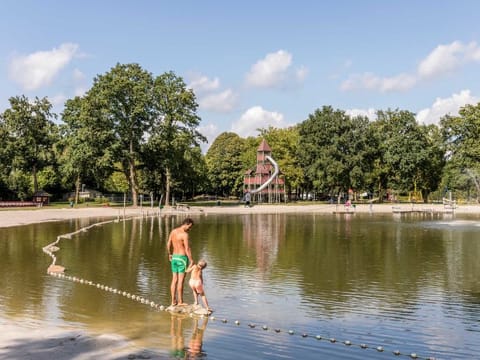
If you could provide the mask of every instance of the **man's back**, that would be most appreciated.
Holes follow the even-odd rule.
[[[173,230],[170,236],[170,238],[173,248],[173,253],[176,254],[182,255],[186,255],[185,240],[188,240],[188,236],[186,232],[180,227]]]

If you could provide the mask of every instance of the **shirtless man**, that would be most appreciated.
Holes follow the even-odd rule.
[[[191,254],[191,250],[189,244],[189,238],[188,233],[194,223],[191,218],[186,218],[180,226],[171,231],[167,244],[167,251],[169,255],[169,260],[171,263],[172,274],[171,291],[171,306],[180,305],[186,305],[183,301],[183,290],[185,277],[185,273],[190,264],[193,264],[193,260]]]

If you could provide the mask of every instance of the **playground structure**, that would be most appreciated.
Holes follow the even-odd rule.
[[[257,150],[257,163],[255,168],[252,168],[246,171],[244,175],[244,183],[243,190],[245,195],[248,191],[252,196],[252,201],[260,203],[266,202],[269,203],[279,203],[285,201],[285,184],[284,179],[280,177],[280,170],[277,163],[275,161],[271,156],[271,149],[265,139],[263,139]]]

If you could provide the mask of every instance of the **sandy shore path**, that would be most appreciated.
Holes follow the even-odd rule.
[[[104,208],[99,207],[85,208],[46,208],[30,210],[0,210],[0,227],[6,227],[24,225],[43,222],[54,221],[59,221],[71,219],[105,217],[112,217],[123,216],[124,212],[123,209],[106,207]],[[142,210],[131,208],[125,208],[125,216],[133,216],[142,214]]]
[[[241,214],[290,213],[329,213],[340,212],[388,214],[397,211],[420,211],[441,213],[449,210],[441,204],[372,204],[358,204],[354,207],[347,208],[343,205],[327,204],[289,205],[256,205],[250,208],[238,205],[203,207],[183,207],[179,209],[172,208],[160,210],[162,214]],[[18,226],[50,221],[59,221],[79,218],[126,217],[158,214],[160,209],[147,207],[137,208],[93,207],[89,208],[59,208],[53,209],[45,208],[30,210],[0,210],[0,227]],[[480,205],[458,205],[454,211],[458,214],[475,213],[480,214]]]

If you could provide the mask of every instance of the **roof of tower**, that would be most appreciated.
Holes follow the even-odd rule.
[[[257,150],[259,152],[271,152],[271,148],[270,147],[265,139],[262,139],[262,141]]]

